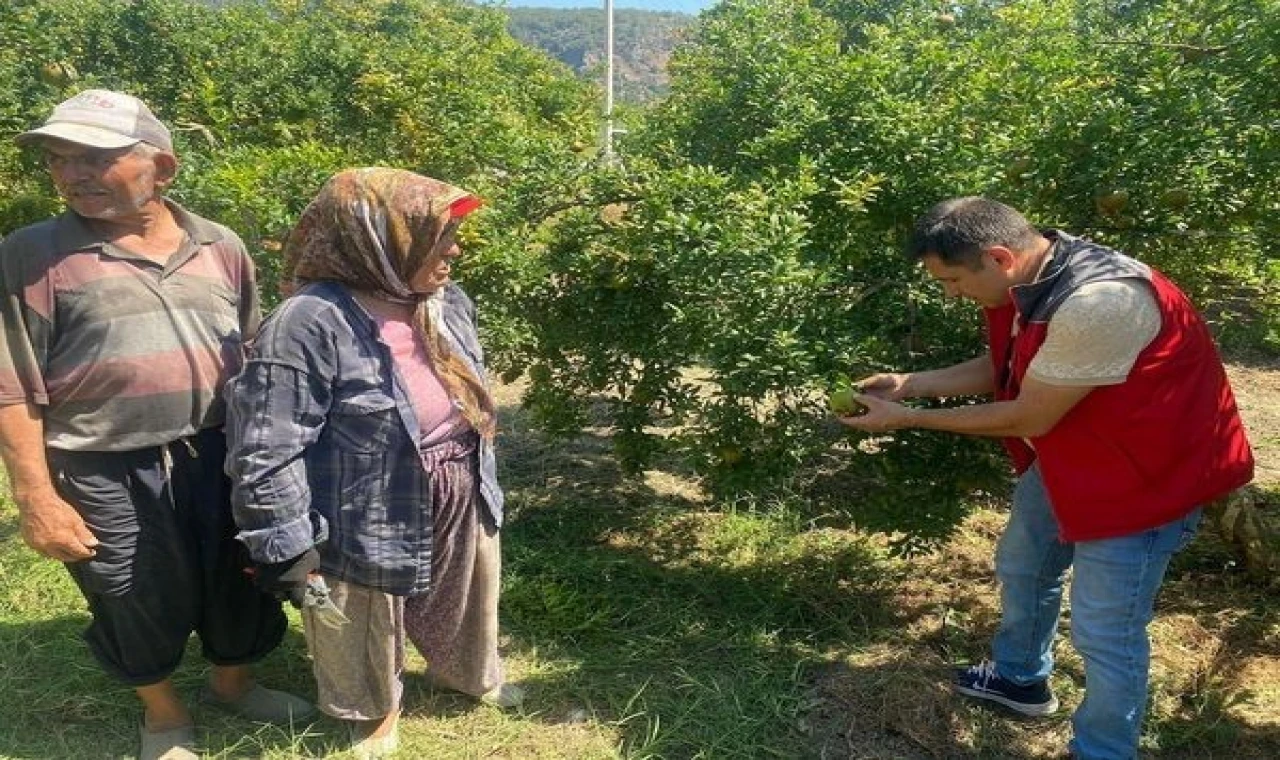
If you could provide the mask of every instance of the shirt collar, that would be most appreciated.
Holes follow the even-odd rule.
[[[69,209],[56,219],[54,238],[56,254],[96,248],[100,249],[107,243],[87,222],[85,218]],[[165,199],[165,203],[173,215],[176,223],[186,232],[189,239],[196,244],[201,246],[220,241],[223,236],[220,230],[210,222],[190,212],[171,200]]]

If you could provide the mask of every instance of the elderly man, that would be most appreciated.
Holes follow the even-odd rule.
[[[70,209],[53,219],[18,230],[0,244],[0,323],[0,447],[20,513],[22,535],[32,550],[65,563],[93,615],[84,638],[105,671],[134,688],[144,705],[141,758],[195,758],[193,719],[170,680],[193,630],[213,671],[203,699],[259,721],[286,722],[312,714],[308,702],[255,684],[248,667],[277,646],[287,625],[278,601],[255,586],[248,574],[230,510],[220,389],[242,364],[242,343],[256,328],[260,317],[251,260],[234,232],[184,210],[162,196],[178,171],[169,131],[139,99],[109,90],[87,90],[57,106],[43,126],[17,136],[18,144],[42,149],[55,187]]]
[[[840,418],[845,425],[868,431],[919,428],[1003,438],[1020,475],[1009,521],[997,549],[996,572],[1001,584],[1002,621],[992,646],[993,659],[958,672],[954,690],[1032,716],[1050,715],[1058,706],[1047,682],[1053,665],[1052,648],[1066,571],[1073,566],[1071,639],[1085,662],[1086,692],[1073,720],[1072,756],[1085,760],[1128,760],[1136,756],[1148,685],[1149,651],[1147,628],[1170,557],[1194,535],[1202,506],[1250,481],[1254,462],[1224,369],[1205,324],[1183,293],[1158,271],[1113,250],[1054,230],[1037,231],[1014,209],[985,198],[959,198],[936,205],[917,224],[907,252],[952,296],[968,298],[983,307],[989,351],[973,360],[935,371],[876,375],[860,382],[866,415]],[[993,394],[992,402],[951,408],[916,408],[894,403],[904,398]]]

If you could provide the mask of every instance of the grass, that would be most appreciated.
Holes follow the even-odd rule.
[[[507,713],[426,686],[421,659],[410,658],[400,758],[1052,758],[1060,755],[1069,732],[1069,709],[1046,721],[1026,722],[952,698],[944,686],[950,665],[982,656],[997,619],[990,559],[1002,519],[999,503],[980,509],[951,542],[936,554],[909,560],[890,556],[885,539],[847,527],[815,527],[784,504],[711,504],[693,484],[661,471],[630,480],[622,478],[598,435],[567,444],[544,441],[509,407],[504,413],[504,479],[510,495],[510,522],[504,533],[503,643],[510,674],[529,689],[528,707]],[[1223,548],[1206,535],[1176,561],[1154,626],[1153,700],[1143,745],[1151,758],[1280,758],[1280,607],[1275,590],[1247,583]],[[88,617],[62,569],[24,549],[6,504],[0,532],[0,756],[16,758],[119,758],[135,753],[137,708],[131,695],[98,672],[78,636]],[[210,758],[344,756],[341,728],[330,720],[286,730],[259,727],[208,709],[197,710],[201,742]],[[262,665],[261,678],[270,685],[315,694],[296,618],[285,644]],[[1081,698],[1081,664],[1063,638],[1055,687],[1068,709]],[[177,681],[185,694],[195,694],[206,672],[194,643]]]

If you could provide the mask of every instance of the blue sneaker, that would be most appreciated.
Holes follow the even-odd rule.
[[[994,662],[984,661],[978,664],[958,671],[953,682],[953,691],[964,695],[997,703],[1025,716],[1040,717],[1051,715],[1058,709],[1059,703],[1049,688],[1047,680],[1026,686],[1020,686],[998,675]]]

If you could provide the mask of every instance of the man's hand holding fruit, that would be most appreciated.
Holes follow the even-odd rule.
[[[913,410],[896,402],[911,395],[907,387],[910,375],[903,373],[884,373],[868,377],[850,386],[837,389],[830,394],[828,401],[829,407],[840,423],[851,428],[868,432],[883,432],[908,426]]]

